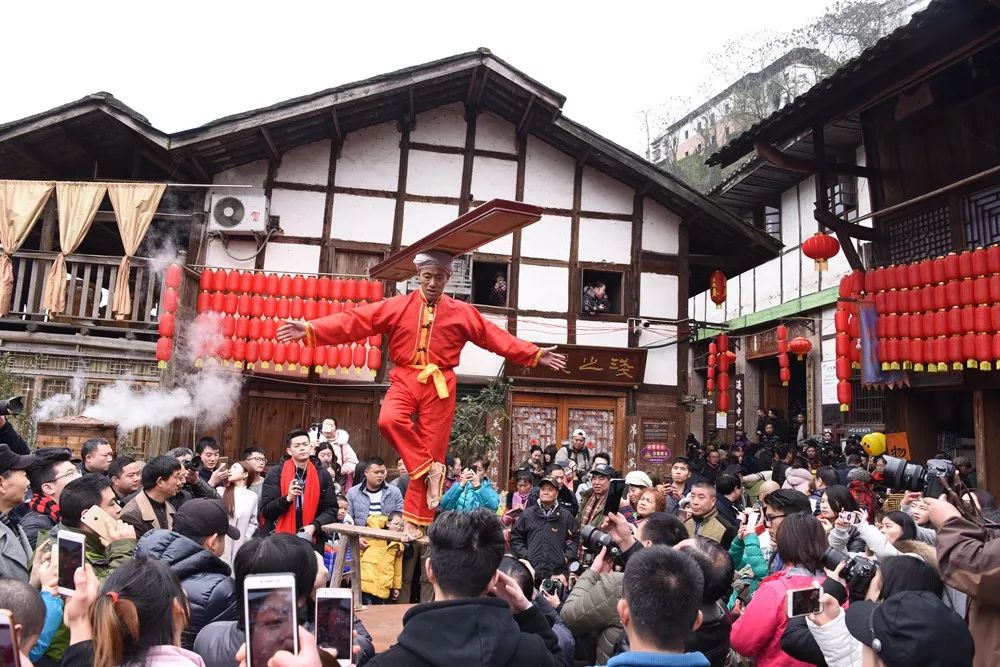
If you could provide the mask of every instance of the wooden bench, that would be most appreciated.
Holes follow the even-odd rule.
[[[322,526],[324,533],[337,533],[341,536],[335,555],[331,578],[331,586],[339,587],[345,574],[350,577],[350,584],[355,610],[360,610],[365,608],[361,601],[360,538],[368,538],[402,542],[404,538],[404,532],[378,529],[350,524],[334,523]],[[351,559],[350,568],[347,573],[343,572],[348,544],[351,550]],[[415,541],[424,544],[429,544],[429,539],[425,536]]]

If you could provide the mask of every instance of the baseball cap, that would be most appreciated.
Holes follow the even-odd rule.
[[[539,487],[543,484],[547,483],[551,485],[557,489],[559,488],[559,484],[553,479],[549,477],[544,477],[539,481],[538,485]]]
[[[216,500],[200,498],[189,500],[183,503],[174,516],[173,530],[186,536],[203,537],[215,534],[223,534],[235,540],[241,537],[240,530],[229,524],[229,517],[221,500]]]
[[[653,486],[652,480],[645,472],[639,471],[631,471],[625,475],[625,481],[626,485],[650,488]]]
[[[34,455],[21,455],[12,451],[8,445],[4,444],[0,444],[0,473],[5,473],[12,470],[25,470],[35,462],[36,458]]]
[[[891,596],[880,604],[868,601],[853,602],[846,612],[846,623],[850,634],[873,650],[888,667],[911,664],[934,665],[938,667],[971,665],[974,652],[973,639],[963,619],[946,606],[936,595],[927,591],[906,591]]]
[[[614,478],[618,477],[620,473],[612,467],[607,465],[602,464],[592,468],[590,472],[592,475],[596,474],[610,478]]]
[[[582,429],[577,429],[573,431],[573,437],[581,437],[585,439],[586,439],[587,435],[585,431]]]

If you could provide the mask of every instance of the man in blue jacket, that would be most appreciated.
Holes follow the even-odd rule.
[[[354,524],[360,526],[366,526],[369,515],[388,515],[394,512],[401,512],[403,505],[403,495],[397,487],[385,483],[387,468],[384,460],[377,456],[370,458],[358,466],[364,465],[364,480],[352,486],[347,493],[348,507],[348,513],[351,517]]]

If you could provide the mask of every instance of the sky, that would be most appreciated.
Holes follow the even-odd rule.
[[[190,128],[211,120],[379,74],[483,47],[566,97],[564,115],[637,152],[645,151],[639,112],[684,97],[696,103],[716,92],[705,88],[714,70],[705,57],[733,39],[761,40],[770,33],[791,30],[819,15],[830,0],[662,0],[655,2],[556,2],[508,0],[501,2],[335,2],[190,0],[130,2],[32,2],[17,0],[4,3],[4,53],[21,66],[7,67],[4,82],[9,95],[0,96],[0,123],[17,119],[104,90],[147,117],[154,126],[169,133]]]

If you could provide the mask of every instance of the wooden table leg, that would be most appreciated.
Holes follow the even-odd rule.
[[[342,587],[343,572],[346,556],[346,552],[348,541],[347,536],[341,536],[337,544],[331,577],[330,587]]]
[[[353,535],[349,537],[352,555],[352,564],[350,574],[351,585],[355,610],[361,610],[365,608],[361,600],[361,552],[359,538],[358,536]]]

